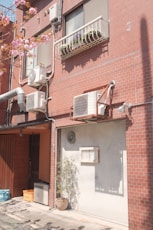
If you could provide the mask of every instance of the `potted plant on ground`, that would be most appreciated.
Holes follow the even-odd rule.
[[[62,210],[69,208],[67,207],[72,208],[76,205],[77,201],[78,179],[77,181],[77,168],[73,161],[67,157],[63,159],[63,161],[57,163],[57,170],[56,183],[57,193],[57,197],[55,202],[57,209]]]

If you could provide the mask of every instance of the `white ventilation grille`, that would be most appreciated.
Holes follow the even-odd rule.
[[[26,111],[29,112],[44,112],[46,111],[46,107],[45,92],[40,91],[36,91],[36,92],[29,94],[26,96]]]
[[[74,98],[74,106],[75,104],[74,109],[74,116],[86,115],[90,112],[87,111],[89,110],[88,105],[88,94],[86,94],[84,95],[78,96]]]
[[[49,186],[48,184],[41,182],[36,182],[38,183],[34,183],[34,201],[38,203],[45,204],[43,205],[47,205],[49,204],[48,200]]]
[[[98,112],[97,109],[97,102],[98,98],[102,95],[98,92],[96,91],[92,91],[94,92],[91,92],[79,95],[74,97],[73,106],[73,118],[79,118],[87,116],[91,116],[92,115],[94,116],[99,115],[103,115],[104,111],[100,110],[98,108]],[[101,111],[103,112],[101,113],[100,111]]]
[[[28,85],[33,87],[37,87],[45,83],[46,81],[46,71],[45,67],[37,66],[29,72],[28,77]]]

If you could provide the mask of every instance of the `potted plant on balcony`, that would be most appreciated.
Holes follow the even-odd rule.
[[[77,191],[78,187],[77,180],[77,168],[75,164],[74,164],[72,160],[66,157],[67,158],[64,158],[62,162],[57,163],[57,174],[56,179],[57,197],[55,202],[57,209],[62,210],[64,210],[68,208],[68,204],[70,208],[73,208],[77,201]]]
[[[88,32],[84,35],[84,41],[85,43],[89,43],[93,42],[102,37],[101,33],[100,32],[95,30],[92,30]]]
[[[72,46],[72,49],[75,49],[79,47],[83,44],[83,38],[81,33],[78,33],[74,34],[71,42],[70,43],[71,48]]]
[[[66,55],[71,52],[71,48],[70,48],[69,44],[63,43],[62,45],[61,43],[60,50],[61,56],[62,56]]]

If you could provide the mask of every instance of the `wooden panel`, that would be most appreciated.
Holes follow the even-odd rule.
[[[34,188],[34,183],[37,182],[38,182],[38,178],[39,162],[39,146],[40,138],[39,134],[34,134],[36,135],[31,135],[30,138],[29,159],[29,181],[28,188],[30,188],[30,189]]]
[[[0,188],[3,189],[10,189],[11,191],[11,195],[13,192],[13,182],[14,178],[13,165],[14,152],[16,148],[16,145],[15,136],[11,135],[1,135],[0,138]]]
[[[40,135],[40,148],[39,163],[40,161],[39,168],[39,179],[41,180],[49,183],[49,175],[50,159],[50,131],[49,131],[45,133]]]
[[[22,195],[22,192],[23,190],[28,188],[28,172],[29,154],[29,135],[24,135],[22,136],[16,135],[16,150],[14,154],[14,181],[13,196],[18,196]]]
[[[22,190],[26,188],[27,188],[28,176],[28,164],[29,144],[29,137],[28,135],[24,135],[24,137],[20,137],[19,135],[0,135],[0,188],[3,189],[10,189],[12,197],[20,195],[22,195]]]

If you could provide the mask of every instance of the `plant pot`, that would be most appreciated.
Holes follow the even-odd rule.
[[[55,204],[56,204],[57,209],[62,210],[63,210],[67,209],[68,205],[68,199],[66,198],[56,198]]]

